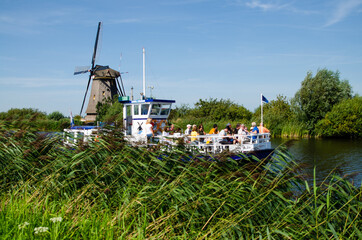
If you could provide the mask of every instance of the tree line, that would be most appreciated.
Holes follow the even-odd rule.
[[[320,68],[314,76],[312,72],[308,72],[299,89],[291,99],[281,95],[263,106],[263,113],[264,125],[271,130],[272,136],[291,137],[337,137],[358,138],[362,137],[362,97],[357,94],[353,96],[352,88],[347,80],[341,80],[339,72]],[[215,123],[222,127],[229,123],[234,126],[238,123],[251,124],[251,122],[260,122],[260,116],[261,110],[260,106],[252,112],[244,107],[228,99],[210,99],[199,99],[192,108],[188,105],[181,105],[172,110],[168,121],[184,129],[187,124],[203,124],[206,130],[210,129]],[[69,118],[57,111],[47,114],[36,109],[26,108],[22,109],[10,109],[9,111],[0,113],[0,124],[9,128],[32,129],[39,131],[61,131],[69,126]],[[97,104],[97,121],[112,123],[117,122],[121,126],[123,115],[123,107],[116,97],[113,101],[109,99]],[[75,116],[75,124],[81,124],[79,116]]]
[[[0,126],[3,126],[8,129],[19,129],[35,131],[61,131],[65,128],[68,128],[70,124],[70,120],[69,117],[64,116],[61,112],[57,111],[47,114],[37,109],[29,108],[24,108],[20,109],[16,108],[12,108],[6,112],[0,112]],[[80,115],[75,118],[75,123],[80,125]]]
[[[327,69],[320,69],[314,76],[312,72],[308,72],[299,89],[293,98],[289,99],[282,95],[278,95],[276,99],[272,100],[268,103],[263,105],[263,115],[264,125],[269,128],[274,136],[291,137],[307,137],[311,136],[320,137],[345,137],[358,138],[362,136],[362,98],[358,95],[352,96],[352,88],[348,81],[340,79],[340,74],[338,71],[334,72]],[[207,100],[200,99],[193,107],[186,105],[182,105],[173,110],[169,120],[184,127],[187,123],[204,124],[206,129],[211,128],[212,124],[217,123],[223,127],[227,122],[251,124],[251,122],[260,122],[261,109],[260,105],[253,113],[244,107],[229,100],[211,98]]]

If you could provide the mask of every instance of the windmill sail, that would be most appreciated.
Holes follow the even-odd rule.
[[[74,74],[80,74],[89,72],[89,77],[81,108],[80,115],[82,114],[83,109],[87,96],[88,90],[91,85],[91,91],[87,108],[85,120],[90,122],[94,122],[97,114],[96,110],[96,106],[98,102],[102,102],[106,99],[110,98],[111,100],[116,94],[123,96],[124,92],[119,84],[118,79],[120,77],[120,73],[117,71],[112,69],[107,66],[97,65],[95,64],[99,50],[99,42],[101,27],[101,22],[99,22],[98,25],[97,33],[90,67],[80,67],[76,68]]]

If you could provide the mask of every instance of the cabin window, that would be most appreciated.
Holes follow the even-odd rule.
[[[135,105],[133,106],[134,108],[134,115],[139,115],[139,105]]]
[[[144,115],[148,115],[149,104],[142,104],[141,107],[141,114]]]
[[[152,107],[151,111],[151,115],[158,115],[161,108],[161,104],[153,104]]]
[[[164,115],[168,115],[170,111],[171,104],[162,104],[161,109],[161,113],[159,114]]]

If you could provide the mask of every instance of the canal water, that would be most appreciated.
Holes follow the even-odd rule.
[[[307,180],[311,182],[313,175],[313,170],[316,166],[316,178],[318,182],[323,181],[331,171],[337,169],[341,176],[345,176],[349,179],[353,181],[355,186],[361,186],[362,180],[362,140],[340,139],[300,139],[292,140],[277,138],[273,138],[271,141],[274,148],[283,143],[288,142],[286,145],[293,158],[296,162],[305,164],[307,166],[303,170],[309,177]]]

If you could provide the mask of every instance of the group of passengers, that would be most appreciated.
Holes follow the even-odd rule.
[[[212,137],[218,136],[217,139],[218,142],[224,144],[232,144],[241,143],[249,135],[257,134],[262,133],[269,133],[269,130],[263,126],[261,122],[259,128],[254,121],[249,131],[245,124],[237,123],[234,129],[230,123],[228,123],[225,128],[224,128],[219,131],[217,124],[214,124],[212,129],[207,133],[214,136],[200,137],[196,137],[200,135],[205,136],[206,134],[203,124],[198,125],[200,126],[188,124],[186,129],[183,134],[190,137],[191,143],[199,143],[197,142],[205,143],[209,143],[212,141]],[[170,135],[181,136],[182,132],[181,128],[175,128],[174,124],[168,126],[166,125],[162,130],[162,136],[166,137]],[[153,129],[152,120],[148,119],[146,123],[146,134],[148,139],[155,136]],[[252,139],[256,139],[256,136],[252,136]]]
[[[217,140],[219,143],[226,144],[232,144],[241,143],[246,139],[248,135],[263,133],[269,133],[270,131],[266,128],[264,127],[263,123],[261,123],[259,129],[257,126],[255,122],[253,122],[249,132],[247,128],[244,124],[237,123],[235,128],[232,128],[231,124],[229,123],[227,124],[225,128],[221,129],[219,133],[217,124],[214,124],[212,129],[210,130],[209,134],[217,134],[218,136]],[[195,137],[195,135],[192,139],[191,137],[191,142],[197,141]],[[205,140],[207,144],[208,143],[212,140],[209,138]],[[205,142],[203,139],[199,139],[200,142]],[[256,136],[252,136],[252,139],[256,139]]]

